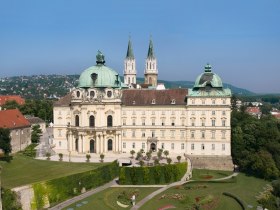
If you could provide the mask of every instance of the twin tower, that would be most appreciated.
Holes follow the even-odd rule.
[[[156,87],[157,85],[158,72],[157,67],[157,61],[154,52],[152,40],[150,39],[148,52],[146,60],[145,70],[144,72],[145,80],[144,82],[146,85]],[[136,66],[136,62],[133,51],[131,40],[129,40],[128,45],[128,47],[126,57],[124,63],[124,83],[129,86],[135,84],[136,84],[136,73],[137,75]]]

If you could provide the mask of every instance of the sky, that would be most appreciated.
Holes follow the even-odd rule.
[[[45,74],[79,74],[87,68],[95,64],[95,56],[99,49],[105,55],[106,65],[123,75],[124,63],[129,37],[131,37],[136,63],[138,77],[143,77],[145,60],[148,49],[149,39],[152,38],[158,63],[159,79],[175,81],[181,80],[194,81],[199,74],[203,72],[206,63],[210,63],[214,72],[218,74],[224,82],[259,93],[280,93],[280,0],[236,0],[232,1],[220,0],[126,0],[32,0],[0,0],[0,77]]]

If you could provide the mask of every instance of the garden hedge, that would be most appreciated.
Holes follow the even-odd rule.
[[[171,164],[160,166],[162,165],[159,165],[151,167],[146,166],[142,167],[121,167],[119,175],[119,183],[123,185],[140,185],[159,184],[164,184],[179,181],[186,172],[187,170],[187,164],[188,163],[185,162],[181,163]]]
[[[118,164],[115,160],[113,163],[103,166],[97,168],[93,170],[75,174],[59,178],[53,179],[48,181],[37,183],[32,185],[34,192],[34,197],[33,201],[31,205],[33,209],[41,209],[49,203],[53,206],[53,205],[61,202],[72,197],[79,195],[83,189],[88,190],[99,186],[112,180],[119,175],[119,168]]]

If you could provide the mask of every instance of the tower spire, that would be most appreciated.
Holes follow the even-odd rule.
[[[149,47],[147,57],[148,58],[154,59],[155,57],[154,53],[153,44],[151,37],[150,36]]]
[[[134,55],[132,45],[130,37],[129,40],[127,51],[126,59],[134,59]]]
[[[124,61],[124,83],[129,86],[132,84],[136,84],[136,73],[137,75],[136,68],[136,63],[133,51],[132,44],[130,36],[129,37],[128,47],[127,50],[126,57]]]

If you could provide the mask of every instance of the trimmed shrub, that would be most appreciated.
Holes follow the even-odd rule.
[[[2,195],[2,208],[5,210],[22,210],[21,204],[17,201],[17,197],[16,193],[12,191],[9,189],[5,189],[1,188],[2,192],[0,192]]]
[[[187,168],[187,164],[185,161],[184,163],[180,163],[160,166],[160,165],[155,166],[151,167],[144,166],[142,167],[122,167],[120,170],[119,177],[119,183],[122,184],[155,184],[164,184],[179,181],[184,174],[186,173]]]

